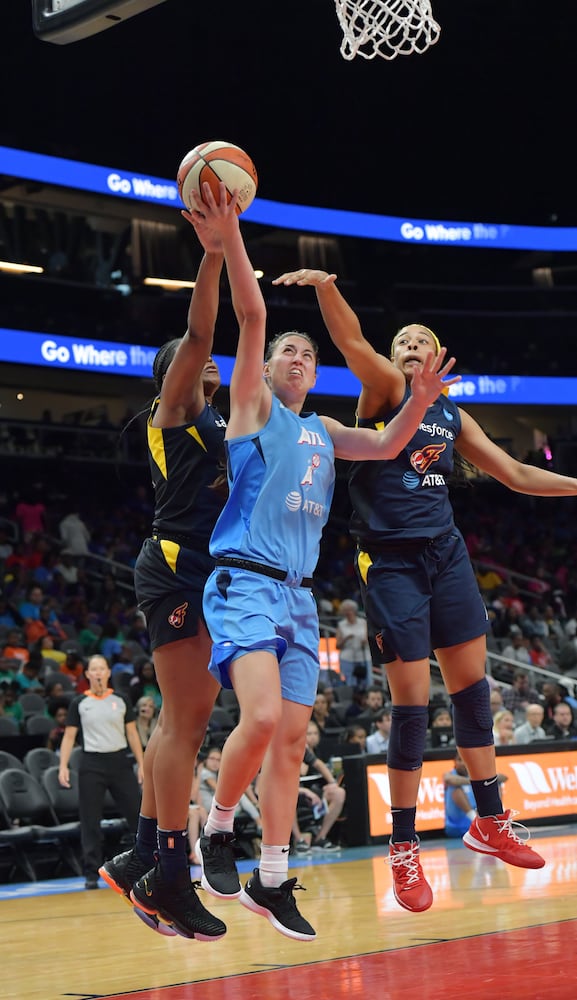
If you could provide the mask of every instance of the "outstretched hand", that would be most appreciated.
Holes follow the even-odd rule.
[[[436,356],[432,353],[427,354],[421,366],[415,365],[411,382],[411,394],[417,401],[427,406],[431,405],[445,389],[461,380],[461,375],[446,378],[456,362],[455,357],[451,357],[444,365],[447,350],[444,346]]]
[[[217,202],[208,183],[202,185],[202,199],[196,191],[191,190],[191,197],[196,207],[190,211],[182,210],[181,215],[193,226],[201,244],[207,253],[223,253],[223,237],[234,227],[238,227],[238,216],[237,212],[238,190],[234,191],[229,202],[227,202],[227,187],[222,181],[219,185],[219,201]]]
[[[286,272],[281,275],[272,281],[272,285],[279,285],[283,284],[287,286],[295,284],[302,286],[311,285],[316,287],[323,284],[332,284],[337,280],[337,275],[333,273],[329,274],[327,271],[304,268],[296,271]]]

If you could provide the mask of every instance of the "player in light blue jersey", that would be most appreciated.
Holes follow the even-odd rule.
[[[357,563],[373,653],[385,665],[393,706],[387,764],[391,791],[392,833],[389,851],[396,899],[406,909],[420,912],[430,907],[434,898],[421,866],[415,816],[427,727],[430,679],[429,656],[433,648],[452,702],[456,743],[469,772],[478,813],[464,839],[468,847],[524,868],[540,868],[546,862],[515,833],[509,810],[503,811],[497,780],[488,684],[485,676],[487,616],[462,536],[455,525],[446,481],[453,468],[453,452],[513,490],[536,496],[577,495],[577,480],[518,462],[491,441],[470,415],[441,393],[394,462],[355,462],[348,486],[353,507],[351,530],[358,544]],[[281,275],[273,284],[314,286],[323,318],[331,337],[362,384],[358,405],[358,425],[366,427],[383,426],[398,412],[424,363],[442,349],[434,332],[419,324],[407,325],[395,335],[389,358],[377,352],[363,336],[358,319],[335,285],[336,275],[318,270],[305,269]]]
[[[262,295],[242,239],[235,209],[236,197],[226,206],[226,190],[222,184],[218,205],[205,184],[195,223],[200,235],[205,226],[217,233],[222,243],[239,331],[238,349],[230,387],[230,418],[226,435],[229,497],[213,531],[210,550],[217,564],[205,588],[204,613],[214,643],[210,670],[224,686],[234,687],[240,706],[240,722],[225,743],[215,798],[196,853],[202,857],[202,886],[222,898],[239,897],[244,905],[267,918],[279,932],[298,940],[312,940],[316,932],[297,910],[293,894],[297,878],[287,879],[290,835],[296,809],[302,755],[318,678],[318,615],[311,589],[323,526],[327,522],[333,491],[335,458],[372,460],[393,458],[419,426],[427,407],[439,393],[455,359],[444,364],[445,352],[429,357],[416,375],[408,402],[385,430],[348,428],[334,419],[303,412],[304,400],[316,381],[317,348],[306,333],[282,333],[270,343],[264,364],[266,311]],[[234,862],[233,817],[241,795],[260,769],[259,790],[263,832],[260,864],[242,891]]]

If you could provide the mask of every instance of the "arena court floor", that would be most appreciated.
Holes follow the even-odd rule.
[[[459,841],[426,841],[423,845],[424,865],[435,894],[434,906],[424,914],[407,913],[397,905],[392,894],[390,869],[383,861],[385,847],[345,849],[335,858],[290,859],[307,891],[298,895],[299,906],[317,928],[317,941],[304,944],[280,936],[268,922],[237,904],[203,896],[204,903],[228,923],[228,933],[220,942],[206,944],[152,934],[110,888],[87,893],[80,878],[0,886],[0,916],[1,964],[0,997],[10,1000],[239,1000],[334,1000],[375,997],[379,1000],[494,1000],[577,1000],[577,878],[576,825],[533,831],[533,840],[548,862],[538,871],[519,870],[466,850]],[[249,861],[240,863],[241,877],[252,868]]]

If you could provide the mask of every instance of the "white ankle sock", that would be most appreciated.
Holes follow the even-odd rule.
[[[259,874],[262,885],[266,887],[278,887],[287,879],[288,871],[289,845],[282,846],[261,844],[261,857],[259,867]]]
[[[234,817],[237,805],[230,807],[225,807],[217,803],[216,799],[213,799],[208,818],[203,831],[205,836],[209,836],[214,833],[233,832]]]

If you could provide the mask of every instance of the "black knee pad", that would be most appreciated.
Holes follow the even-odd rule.
[[[490,704],[490,688],[486,678],[482,678],[480,681],[450,696],[453,705],[454,727],[455,739],[457,746],[469,748],[492,745],[494,741],[492,732],[493,726],[493,721]]]
[[[421,768],[426,738],[428,719],[428,708],[424,706],[393,706],[391,715],[392,719],[387,756],[387,766],[398,770],[413,771]]]

